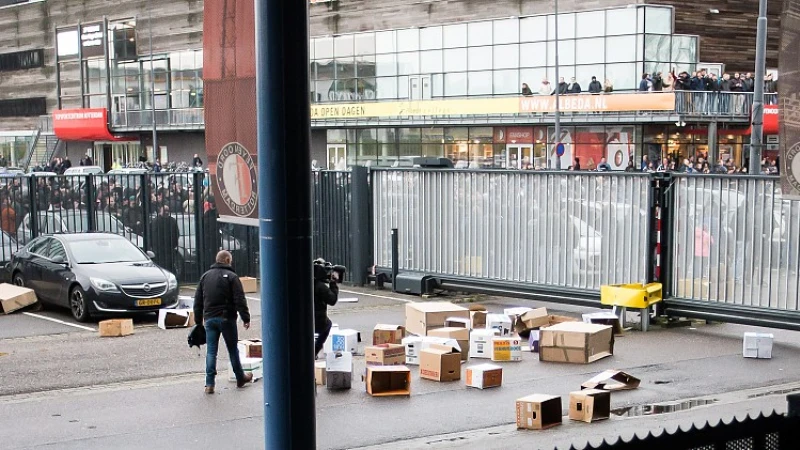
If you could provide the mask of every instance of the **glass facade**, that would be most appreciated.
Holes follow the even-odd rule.
[[[673,35],[673,8],[641,5],[626,8],[558,14],[558,42],[555,38],[555,15],[547,15],[489,20],[449,25],[370,32],[312,38],[310,44],[311,99],[316,103],[406,99],[415,100],[450,97],[506,95],[519,94],[521,83],[525,83],[537,93],[543,78],[555,86],[555,62],[557,48],[560,74],[568,83],[573,76],[585,92],[593,76],[602,83],[608,79],[618,91],[635,90],[643,72],[692,71],[697,65],[698,36]]]

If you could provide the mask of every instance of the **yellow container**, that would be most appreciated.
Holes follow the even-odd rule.
[[[662,301],[662,287],[661,283],[651,283],[646,285],[636,284],[605,285],[601,286],[601,304],[636,309],[644,309],[656,303]]]

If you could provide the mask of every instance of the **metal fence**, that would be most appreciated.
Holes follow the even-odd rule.
[[[348,267],[348,271],[352,271],[351,246],[353,237],[350,232],[351,228],[351,193],[353,177],[352,172],[342,171],[313,171],[312,176],[313,184],[312,237],[314,258],[322,258],[334,264],[344,265]]]
[[[427,170],[377,170],[373,171],[374,254],[377,266],[391,267],[391,228],[399,229],[399,269],[441,275],[505,281],[597,291],[603,283],[645,282],[648,274],[651,194],[650,178],[645,174],[620,173],[485,171]]]
[[[688,91],[679,90],[675,92],[675,112],[685,115],[702,116],[714,115],[719,116],[749,116],[751,112],[754,96],[752,92],[722,92]],[[777,94],[771,93],[767,93],[764,98],[765,104],[777,104]]]
[[[677,175],[673,183],[672,258],[672,294],[676,297],[714,306],[721,313],[731,314],[735,307],[755,308],[757,314],[771,313],[788,320],[790,313],[800,313],[800,284],[798,255],[800,251],[800,201],[791,201],[782,197],[779,178],[759,176],[738,177],[732,176],[685,176]]]

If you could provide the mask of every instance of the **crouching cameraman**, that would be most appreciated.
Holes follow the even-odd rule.
[[[340,279],[339,272],[334,270],[332,265],[320,258],[314,261],[314,296],[315,330],[317,337],[315,344],[315,358],[322,349],[324,344],[328,337],[333,324],[327,316],[327,307],[336,305],[339,291],[338,284]]]

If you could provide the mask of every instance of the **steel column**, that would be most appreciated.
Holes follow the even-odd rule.
[[[370,224],[369,205],[370,200],[367,168],[362,166],[353,166],[351,174],[351,195],[350,218],[350,234],[352,266],[348,268],[351,274],[351,280],[354,285],[361,286],[367,284],[367,268],[370,264],[369,257],[370,236],[369,229]]]
[[[763,147],[763,130],[764,86],[765,68],[767,29],[767,0],[759,0],[759,16],[757,22],[756,60],[752,117],[752,128],[750,150],[750,166],[747,173],[754,174],[759,174],[761,171],[761,158]]]

